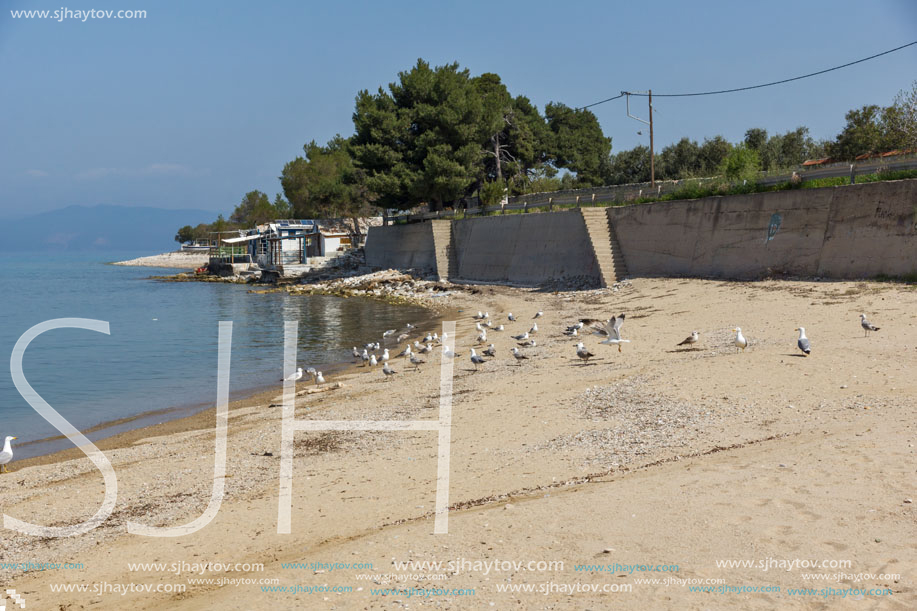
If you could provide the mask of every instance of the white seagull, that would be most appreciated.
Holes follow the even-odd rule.
[[[804,327],[800,327],[796,329],[799,333],[797,344],[799,348],[805,355],[809,355],[811,351],[809,340],[806,336]]]
[[[496,356],[496,352],[494,344],[491,343],[484,351],[483,349],[483,354],[490,357],[494,357]]]
[[[396,356],[399,357],[404,357],[410,355],[412,351],[411,349],[411,345],[409,344]]]
[[[537,323],[534,323],[529,331],[530,335],[531,334],[537,333],[538,329]]]
[[[873,325],[868,321],[865,314],[860,314],[861,325],[865,332],[865,336],[869,336],[868,335],[870,331],[878,331],[881,329]]]
[[[303,370],[300,366],[296,371],[285,378],[280,378],[282,382],[289,380],[295,382],[299,380],[303,377]]]
[[[677,346],[681,346],[692,345],[699,341],[699,333],[696,331],[692,331],[691,335],[679,343],[678,342]]]
[[[324,384],[325,380],[323,376],[321,371],[318,371],[315,376],[315,384],[317,385]]]
[[[516,319],[514,315],[510,312],[509,314],[508,312],[508,319],[510,322],[514,322]]]
[[[378,361],[375,354],[371,355],[369,363],[370,367],[376,366],[378,363]]]
[[[420,358],[413,353],[409,355],[410,357],[410,363],[415,366],[415,370],[418,370],[420,364],[424,364],[426,361]]]
[[[734,341],[734,345],[737,347],[737,353],[740,347],[743,352],[748,345],[748,341],[744,336],[740,327],[737,327],[733,330],[736,334]]]
[[[487,339],[487,336],[486,331],[481,331],[478,335],[476,339],[477,344],[478,343],[486,343]]]
[[[514,339],[519,340],[525,340],[529,338],[529,334],[530,333],[526,332],[520,335],[510,336]]]
[[[487,361],[479,355],[477,355],[474,348],[472,348],[471,351],[470,359],[474,366],[476,371],[479,364],[483,364]]]
[[[600,344],[618,345],[618,352],[622,352],[621,343],[629,343],[630,340],[625,340],[621,338],[620,332],[624,322],[625,316],[623,313],[609,320],[601,331],[609,337]]]
[[[381,359],[384,363],[388,361],[390,357],[388,348],[385,348],[382,355]]]
[[[0,452],[0,473],[8,472],[7,464],[10,463],[13,457],[13,452],[11,446],[11,441],[19,438],[12,436],[6,436],[3,448]]]
[[[388,363],[386,362],[383,366],[383,370],[382,370],[387,379],[391,379],[391,376],[395,375],[397,372],[389,367]]]

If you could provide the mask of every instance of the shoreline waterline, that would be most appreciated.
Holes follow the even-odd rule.
[[[146,411],[122,418],[101,422],[82,431],[101,451],[125,448],[145,438],[209,429],[215,426],[215,402],[205,401]],[[8,465],[14,470],[31,466],[58,463],[85,457],[83,451],[76,447],[62,434],[25,442],[13,449],[20,455],[27,454],[24,458],[16,459]],[[273,383],[236,391],[230,394],[229,406],[230,412],[269,403],[282,391],[282,382]],[[361,367],[351,360],[312,365],[327,377],[345,376],[359,372]],[[451,312],[438,312],[425,307],[430,316],[429,320],[415,329],[416,333],[438,329]],[[38,454],[25,450],[37,446],[49,446]],[[312,385],[305,376],[297,385],[297,389]],[[212,393],[216,396],[215,386]]]

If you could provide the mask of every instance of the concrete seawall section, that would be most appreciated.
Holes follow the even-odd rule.
[[[383,227],[371,227],[368,232],[365,248],[366,262],[368,266],[379,268],[414,269],[436,272],[436,260],[432,222],[414,224]]]
[[[579,209],[562,212],[475,218],[455,221],[453,231],[458,273],[456,279],[473,281],[537,285],[554,280],[582,279],[598,285],[600,276],[595,256],[590,245],[585,223]]]
[[[630,276],[686,276],[716,278],[754,279],[774,273],[844,279],[917,274],[917,179],[843,186],[606,208],[615,257],[621,256]],[[440,241],[451,238],[452,244],[438,244],[438,249],[450,248],[456,258],[448,271],[448,279],[530,285],[535,286],[555,280],[583,280],[597,284],[602,282],[595,251],[603,245],[593,246],[580,208],[561,212],[519,214],[452,221],[452,232],[438,231]],[[437,260],[431,223],[371,228],[367,243],[367,263],[373,267],[424,268],[436,272]]]

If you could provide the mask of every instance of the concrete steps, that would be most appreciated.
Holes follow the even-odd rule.
[[[458,269],[453,238],[453,224],[451,220],[431,220],[432,227],[437,277],[442,281],[454,278],[458,275]]]
[[[580,208],[597,261],[602,279],[603,286],[609,286],[627,276],[627,268],[613,226],[610,221],[606,207]]]

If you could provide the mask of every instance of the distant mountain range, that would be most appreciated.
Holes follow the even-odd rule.
[[[0,219],[0,224],[3,228],[3,238],[0,242],[0,252],[73,251],[148,251],[152,254],[176,249],[178,245],[173,239],[180,226],[212,222],[217,216],[217,212],[193,209],[167,209],[110,205],[84,206],[75,205],[53,211],[9,219]]]

